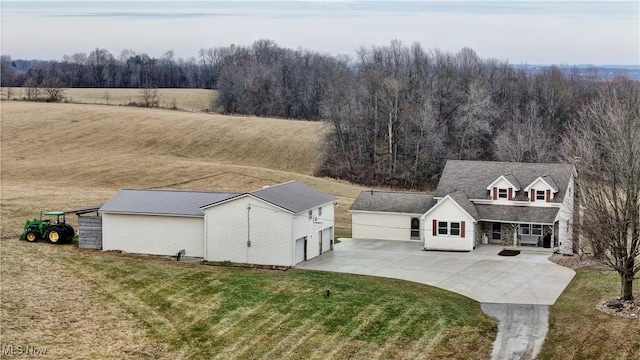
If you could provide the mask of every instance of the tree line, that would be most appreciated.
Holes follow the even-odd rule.
[[[419,189],[434,185],[447,159],[518,161],[523,162],[552,162],[561,160],[563,137],[580,108],[598,96],[598,88],[602,82],[595,71],[584,73],[574,72],[566,76],[556,67],[550,67],[535,75],[514,69],[507,62],[481,58],[471,49],[466,48],[456,53],[440,51],[426,51],[417,43],[407,46],[394,40],[388,46],[360,48],[353,69],[345,68],[328,90],[321,117],[331,124],[333,130],[327,138],[324,150],[324,160],[317,171],[322,174],[373,185],[378,184]]]
[[[595,70],[564,73],[558,67],[550,67],[534,74],[516,69],[507,62],[480,58],[472,49],[466,48],[454,53],[437,50],[424,50],[419,43],[407,45],[395,40],[384,46],[360,47],[354,57],[326,55],[303,49],[282,48],[270,40],[259,40],[248,46],[235,45],[200,50],[198,56],[187,59],[178,58],[169,50],[158,59],[126,49],[117,57],[103,49],[63,56],[62,61],[39,61],[29,64],[2,55],[2,86],[32,86],[51,83],[68,87],[169,88],[206,88],[219,90],[211,108],[226,113],[325,121],[332,127],[324,142],[322,159],[316,170],[317,174],[346,179],[364,184],[424,189],[434,184],[447,159],[492,160],[528,162],[560,161],[563,136],[582,108],[599,96],[599,89],[604,83]]]

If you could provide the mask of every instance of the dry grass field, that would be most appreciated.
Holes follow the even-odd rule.
[[[140,89],[117,88],[69,88],[64,91],[64,100],[72,103],[91,104],[126,105],[132,102],[139,102]],[[167,108],[177,107],[178,109],[190,111],[210,111],[213,97],[218,93],[214,90],[200,89],[159,89],[158,92],[160,96],[160,107]],[[11,98],[18,99],[22,97],[22,88],[13,88]],[[2,99],[6,98],[6,89],[2,88]]]
[[[0,338],[4,353],[9,345],[47,349],[47,359],[129,359],[290,358],[466,358],[470,359],[488,357],[495,334],[495,324],[480,312],[479,304],[468,299],[430,287],[393,280],[301,271],[281,272],[223,268],[173,262],[157,257],[136,257],[79,249],[72,245],[56,246],[42,242],[32,244],[16,240],[26,219],[38,216],[40,210],[67,210],[104,202],[119,188],[169,188],[247,191],[294,178],[338,196],[337,233],[350,234],[350,218],[346,210],[362,188],[348,183],[310,176],[326,126],[322,123],[239,117],[114,106],[3,101],[1,105],[1,149]],[[338,291],[330,304],[321,295],[326,286]]]
[[[3,215],[18,214],[19,223],[6,223],[12,216],[3,219],[3,233],[14,235],[21,230],[23,218],[36,216],[40,210],[48,210],[37,203],[24,207],[22,188],[31,193],[42,187],[55,204],[54,208],[68,209],[103,202],[120,188],[166,188],[241,191],[255,190],[263,186],[296,179],[341,197],[337,212],[337,232],[348,235],[350,230],[350,217],[346,211],[362,188],[344,182],[310,176],[319,150],[321,137],[326,129],[323,123],[247,117],[239,117],[127,107],[69,104],[54,104],[5,101],[2,105],[2,151]],[[12,205],[11,194],[20,194],[18,203]]]

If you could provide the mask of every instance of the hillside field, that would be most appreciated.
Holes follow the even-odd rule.
[[[173,262],[161,257],[131,256],[81,249],[71,245],[56,246],[43,242],[33,244],[16,240],[26,219],[38,217],[41,210],[68,210],[105,202],[120,188],[159,188],[246,191],[294,179],[339,196],[336,233],[350,235],[350,218],[347,209],[362,188],[345,182],[311,176],[326,127],[324,123],[227,116],[156,109],[80,104],[57,104],[5,101],[1,102],[1,259],[0,338],[3,346],[17,345],[46,349],[49,357],[70,359],[103,358],[133,359],[288,358],[436,358],[482,358],[488,356],[495,333],[495,323],[482,313],[478,303],[458,295],[418,284],[359,276],[292,270],[286,272],[225,268]],[[322,295],[327,287],[336,293],[329,303]],[[75,226],[75,216],[68,217]]]
[[[163,188],[232,191],[247,191],[295,179],[338,196],[340,200],[337,210],[337,231],[347,236],[350,232],[350,218],[347,209],[362,188],[345,182],[311,176],[326,127],[323,123],[247,117],[239,117],[128,107],[68,104],[55,104],[6,101],[2,103],[2,137],[3,233],[15,235],[20,232],[25,216],[34,217],[42,210],[54,208],[66,210],[104,202],[120,188]],[[44,197],[49,204],[43,204]]]
[[[139,98],[141,94],[141,89],[119,88],[68,88],[64,90],[64,101],[72,103],[87,104],[125,105],[135,102],[140,102]],[[170,108],[175,107],[182,110],[193,111],[197,112],[202,111],[211,111],[212,102],[218,91],[205,89],[171,89],[158,89],[158,93],[160,97],[160,107],[165,108]],[[12,88],[12,92],[11,99],[20,99],[24,91],[20,88]],[[2,99],[6,99],[6,88],[2,88]]]

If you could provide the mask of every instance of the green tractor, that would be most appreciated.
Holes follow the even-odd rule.
[[[26,221],[23,234],[20,236],[20,240],[25,240],[29,242],[34,242],[40,239],[45,239],[54,244],[61,244],[71,242],[75,234],[73,227],[66,223],[65,213],[60,211],[54,211],[45,213],[46,216],[55,216],[56,218],[55,222],[49,219],[36,219]]]

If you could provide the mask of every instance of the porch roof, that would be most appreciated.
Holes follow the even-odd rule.
[[[497,205],[486,205],[474,204],[479,214],[479,220],[484,221],[493,221],[527,223],[553,224],[560,208],[550,207],[537,207]]]

